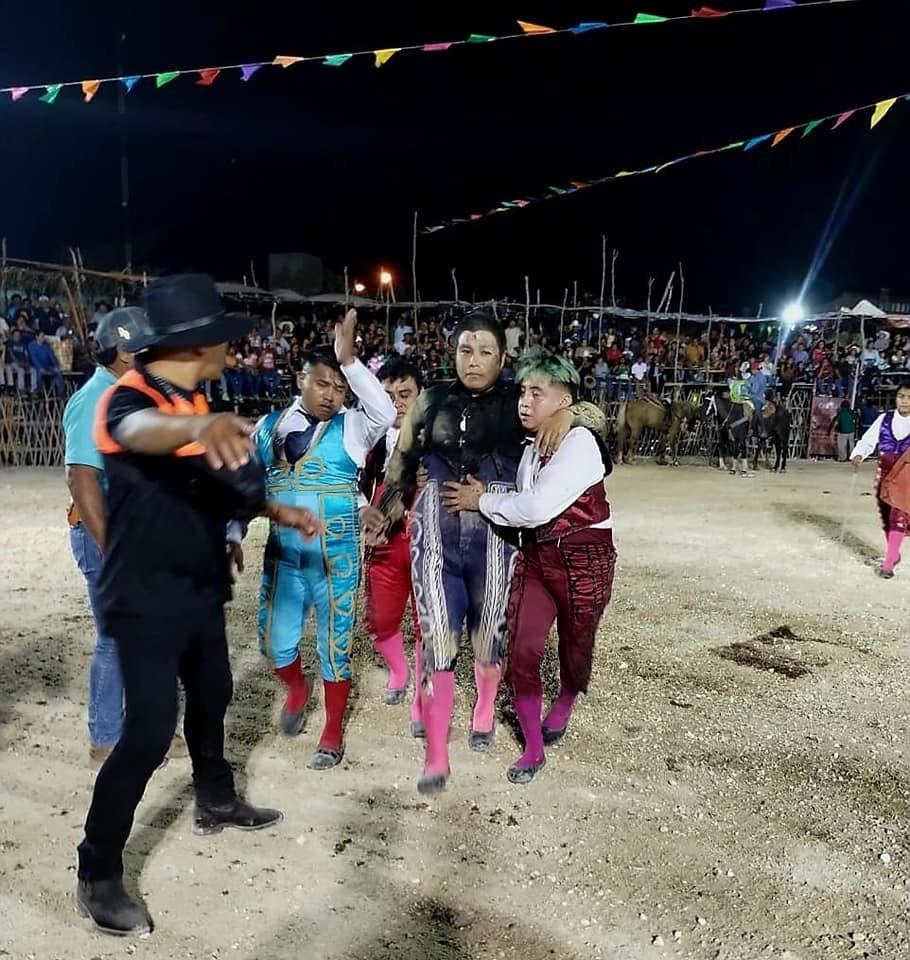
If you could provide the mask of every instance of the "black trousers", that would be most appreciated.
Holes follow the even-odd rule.
[[[79,878],[95,881],[122,875],[122,853],[132,827],[135,812],[151,776],[164,759],[175,730],[177,715],[177,678],[182,679],[186,698],[184,732],[192,763],[194,787],[198,804],[215,806],[233,801],[235,794],[232,771],[224,756],[224,718],[233,691],[222,604],[215,604],[191,618],[107,617],[104,629],[118,644],[125,690],[125,719],[122,737],[98,773],[85,826],[85,836],[79,847]]]

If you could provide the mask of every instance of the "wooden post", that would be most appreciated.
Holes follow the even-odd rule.
[[[573,283],[573,310],[577,309],[578,301],[578,282],[576,279]]]
[[[278,304],[278,299],[273,299],[271,314],[272,337],[273,341],[277,340],[277,327],[276,316]]]
[[[707,328],[707,337],[705,357],[705,383],[710,382],[710,365],[711,343],[711,330],[713,315],[709,307],[709,316]]]
[[[0,274],[0,300],[2,300],[2,308],[5,314],[8,308],[6,288],[7,270],[7,240],[4,235],[0,244]]]
[[[418,307],[419,296],[417,284],[417,271],[416,267],[417,261],[418,212],[415,209],[413,217],[412,263],[412,276],[413,298],[414,305],[413,318],[416,342],[419,313],[419,305]]]
[[[615,247],[612,252],[611,277],[611,305],[614,310],[616,309],[616,275],[615,268],[617,260],[618,260],[619,252]]]
[[[646,332],[645,341],[643,345],[644,349],[641,355],[644,356],[647,349],[647,342],[650,334],[651,316],[651,310],[652,290],[654,281],[654,277],[649,277],[648,284],[648,289],[646,307]]]
[[[599,301],[599,317],[598,332],[597,351],[601,353],[602,347],[604,302],[606,275],[606,235],[602,235],[602,270]]]
[[[526,274],[524,278],[525,284],[525,304],[526,308],[525,317],[525,349],[527,350],[530,346],[530,303],[529,278]]]
[[[454,291],[454,298],[456,305],[460,302],[459,297],[458,283],[457,281],[456,270],[454,267],[450,270]]]
[[[863,368],[862,354],[865,348],[865,317],[861,315],[860,322],[860,353],[855,373],[851,396],[851,409],[855,410],[858,384]]]
[[[683,304],[684,290],[684,277],[682,263],[679,263],[680,285],[680,292],[678,309],[677,314],[676,337],[674,365],[674,382],[678,384],[678,378],[679,370],[678,366],[679,356],[679,344],[681,333],[681,316]]]
[[[564,320],[566,309],[568,294],[568,288],[564,288],[564,292],[560,317],[560,352],[563,348],[564,342]]]

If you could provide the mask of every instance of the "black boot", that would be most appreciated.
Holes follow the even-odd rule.
[[[196,805],[194,821],[194,834],[201,836],[217,834],[227,827],[250,831],[264,828],[280,822],[284,816],[279,810],[255,807],[236,797],[232,802],[223,805],[211,806]]]
[[[104,933],[118,936],[141,935],[150,933],[153,928],[152,921],[144,908],[131,899],[123,887],[122,878],[116,878],[100,881],[78,880],[75,896],[75,905],[78,915],[91,919],[96,929]]]

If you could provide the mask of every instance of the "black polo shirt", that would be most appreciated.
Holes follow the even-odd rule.
[[[231,599],[231,581],[226,545],[226,527],[232,519],[248,520],[259,513],[265,505],[264,471],[257,459],[238,471],[213,471],[202,456],[148,456],[125,451],[104,455],[108,513],[106,546],[99,587],[101,617],[132,615],[161,618],[189,616],[206,611]],[[115,385],[107,407],[106,428],[115,441],[118,427],[127,416],[141,410],[157,408],[154,399],[136,388]],[[166,396],[179,396],[191,401],[192,395],[143,371],[147,384]]]

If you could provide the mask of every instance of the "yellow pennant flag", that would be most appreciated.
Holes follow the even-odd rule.
[[[389,48],[391,49],[374,50],[375,59],[375,67],[379,68],[394,56],[401,48]]]
[[[101,84],[101,80],[87,80],[81,82],[81,88],[84,95],[84,99],[86,103],[90,102],[99,90]]]
[[[556,33],[555,29],[551,27],[540,25],[518,20],[518,24],[525,34],[533,35],[547,34]]]
[[[891,98],[877,103],[871,119],[870,128],[874,128],[896,103],[897,98]]]
[[[303,57],[295,56],[284,56],[278,55],[273,61],[273,65],[282,67],[283,68],[287,68],[305,59]]]
[[[779,143],[792,133],[797,128],[791,127],[779,131],[774,137],[772,141],[772,147],[776,147]]]

